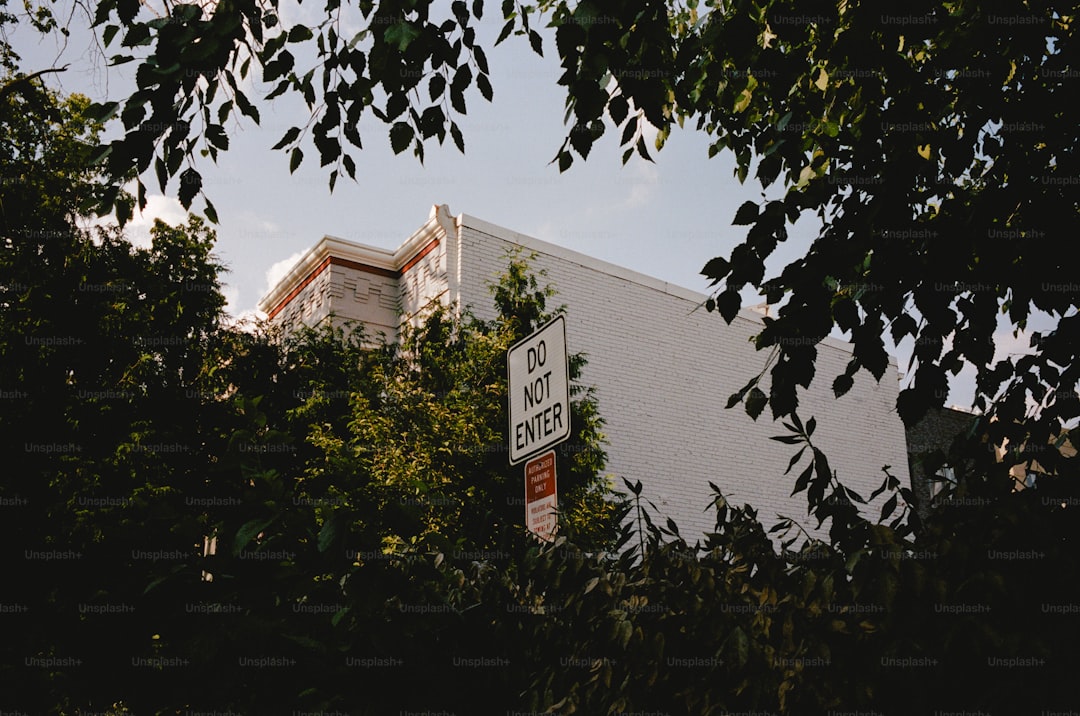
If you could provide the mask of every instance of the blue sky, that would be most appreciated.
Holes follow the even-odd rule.
[[[446,203],[454,214],[465,213],[704,293],[709,285],[699,271],[712,256],[727,256],[746,231],[730,224],[736,208],[745,200],[761,200],[760,186],[751,180],[741,186],[733,176],[734,160],[728,152],[708,160],[705,133],[675,128],[662,151],[653,153],[655,164],[634,157],[623,167],[616,129],[610,126],[586,162],[578,159],[566,174],[550,163],[565,137],[563,94],[550,34],[545,36],[546,58],[537,58],[523,38],[512,37],[498,47],[491,47],[502,23],[490,15],[478,27],[478,38],[488,55],[495,101],[488,103],[473,89],[467,97],[469,115],[457,119],[466,139],[464,156],[449,141],[442,147],[430,141],[423,166],[408,151],[395,157],[390,148],[387,127],[368,112],[359,125],[365,149],[356,154],[358,181],[340,180],[332,196],[327,185],[328,169],[318,169],[315,149],[305,147],[306,161],[290,176],[286,154],[270,150],[289,126],[306,124],[308,114],[302,102],[288,96],[260,104],[261,127],[247,120],[229,125],[231,149],[221,154],[216,166],[206,158],[197,166],[219,215],[217,254],[230,270],[225,279],[231,314],[249,315],[274,278],[283,274],[301,253],[326,234],[393,250],[426,220],[431,205]],[[69,63],[67,72],[49,76],[49,85],[64,92],[81,92],[96,100],[122,100],[132,83],[127,67],[109,68],[84,29],[88,22],[76,12],[66,47],[49,40],[42,42],[27,29],[13,39],[25,71]],[[146,214],[136,220],[130,233],[134,241],[141,241],[155,216],[176,224],[186,216],[177,202],[158,193],[155,178],[143,177],[152,193]],[[771,274],[807,248],[813,227],[805,219],[768,264]],[[950,403],[969,404],[974,388],[973,371],[968,369],[953,379]],[[1029,340],[1001,330],[998,357],[1024,350]],[[286,7],[284,21],[316,22],[320,6]],[[247,87],[250,98],[265,97],[270,88],[257,81]],[[911,346],[901,345],[896,354],[901,372],[906,368]],[[760,301],[746,291],[744,306]]]

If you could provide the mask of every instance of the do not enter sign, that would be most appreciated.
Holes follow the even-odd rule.
[[[509,422],[510,464],[516,464],[566,439],[570,433],[570,410],[568,368],[564,319],[559,316],[511,347],[507,355],[509,402]]]

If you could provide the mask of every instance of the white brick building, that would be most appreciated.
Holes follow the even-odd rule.
[[[768,439],[787,432],[765,412],[756,423],[739,407],[723,409],[729,396],[762,370],[769,351],[756,351],[749,339],[761,329],[760,314],[744,309],[731,324],[700,306],[706,296],[559,246],[516,233],[468,215],[450,216],[447,206],[437,206],[426,223],[394,252],[327,237],[307,252],[258,306],[276,322],[315,324],[332,314],[340,320],[358,320],[393,339],[398,326],[435,297],[448,304],[468,305],[482,319],[495,316],[487,285],[506,268],[506,253],[517,244],[538,255],[532,267],[547,270],[547,279],[558,291],[554,304],[565,304],[568,350],[588,356],[581,382],[595,387],[608,441],[608,472],[644,484],[644,492],[691,542],[713,526],[713,514],[703,512],[712,497],[707,481],[717,483],[734,504],[752,504],[767,527],[781,514],[807,523],[805,493],[789,497],[798,469],[782,476],[796,448]],[[810,390],[800,392],[800,417],[817,416],[815,443],[826,452],[842,483],[866,496],[881,484],[884,464],[905,485],[909,484],[905,431],[894,407],[898,389],[895,360],[880,383],[860,372],[850,392],[836,400],[830,383],[852,357],[850,345],[828,338],[818,347],[817,376]],[[879,510],[871,506],[867,514],[875,518]]]

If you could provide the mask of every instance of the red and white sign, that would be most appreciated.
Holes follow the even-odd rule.
[[[557,524],[556,512],[557,506],[557,495],[555,461],[555,451],[550,451],[526,462],[525,473],[525,516],[527,529],[542,540],[552,540]]]

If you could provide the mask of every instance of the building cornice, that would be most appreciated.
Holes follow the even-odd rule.
[[[357,243],[331,236],[325,236],[314,246],[302,255],[297,262],[286,274],[258,303],[258,309],[272,318],[276,315],[326,268],[333,264],[388,277],[398,278],[435,247],[447,234],[447,227],[453,227],[448,208],[445,204],[432,207],[428,221],[394,251]]]
[[[607,274],[695,304],[703,310],[707,295],[576,251],[499,226],[473,216],[462,213],[456,219],[458,229],[465,226],[500,239],[523,246],[536,252],[579,264],[583,267],[603,272]],[[764,326],[764,315],[759,307],[743,307],[736,316],[734,320],[751,323],[755,326]],[[852,355],[853,347],[850,343],[831,337],[826,337],[820,343]],[[890,354],[889,361],[893,368],[897,366],[896,358]]]
[[[463,226],[521,246],[541,254],[553,256],[692,303],[703,309],[708,295],[530,236],[497,225],[464,213],[452,217],[448,205],[433,205],[427,221],[394,251],[369,246],[326,235],[299,259],[297,263],[258,304],[258,308],[271,318],[278,313],[329,265],[340,265],[371,273],[398,278],[446,238],[458,236]],[[734,320],[761,326],[764,322],[760,307],[746,307],[739,311]],[[827,336],[821,343],[834,349],[852,354],[854,348],[849,342]],[[896,368],[896,358],[890,355],[889,363]]]

